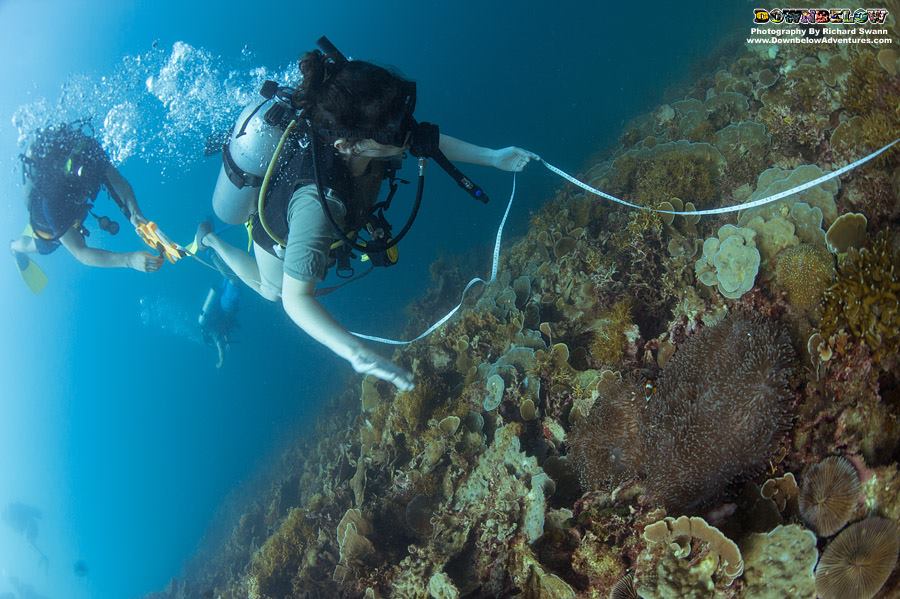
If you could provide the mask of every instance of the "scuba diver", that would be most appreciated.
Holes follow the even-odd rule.
[[[281,299],[284,309],[297,326],[351,364],[355,371],[389,381],[403,391],[413,388],[413,378],[409,372],[371,350],[334,319],[316,299],[316,285],[334,264],[339,277],[352,275],[349,259],[358,256],[374,266],[389,266],[397,262],[397,244],[411,227],[423,195],[425,158],[431,158],[475,199],[487,203],[487,195],[449,161],[453,160],[519,172],[537,155],[519,148],[487,149],[441,134],[437,125],[415,121],[416,85],[372,63],[348,59],[324,37],[318,41],[319,49],[302,55],[299,64],[302,80],[297,90],[266,82],[261,90],[262,100],[245,107],[223,151],[223,161],[213,198],[213,208],[220,219],[229,224],[247,223],[252,236],[255,259],[202,225],[194,238],[199,247],[212,248],[241,280],[269,301]],[[398,164],[407,151],[419,159],[416,201],[405,224],[396,235],[384,215],[398,186]],[[386,179],[391,190],[384,201],[377,201],[379,190]]]
[[[85,133],[83,121],[52,126],[40,130],[21,158],[29,223],[21,237],[10,242],[10,249],[16,259],[23,276],[33,291],[39,292],[47,280],[26,254],[50,254],[62,245],[82,264],[99,267],[125,267],[144,272],[154,272],[160,268],[163,259],[145,251],[115,252],[89,247],[84,239],[91,233],[85,227],[86,216],[93,215],[100,229],[112,235],[118,234],[119,224],[108,217],[95,214],[92,207],[102,186],[124,215],[135,228],[146,222],[136,201],[132,187],[113,165],[97,140]]]
[[[237,286],[229,277],[223,277],[221,284],[217,287],[210,288],[198,318],[198,322],[203,340],[208,344],[216,347],[218,354],[217,369],[223,366],[225,350],[230,346],[232,332],[237,325],[237,320],[236,316],[239,305],[239,291]]]
[[[5,506],[0,516],[7,525],[14,531],[22,535],[37,553],[40,559],[39,563],[46,569],[49,568],[49,561],[47,555],[37,546],[37,540],[39,529],[39,521],[42,517],[41,511],[37,508],[21,502],[12,502]]]

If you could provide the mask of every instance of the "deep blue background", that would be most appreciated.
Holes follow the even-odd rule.
[[[217,505],[271,453],[286,432],[313,423],[319,404],[355,375],[349,367],[300,333],[278,307],[245,293],[240,340],[217,372],[213,350],[141,325],[139,299],[159,297],[194,314],[216,276],[191,261],[167,266],[157,275],[83,268],[62,251],[39,262],[51,278],[45,294],[34,298],[19,281],[11,260],[0,271],[4,294],[0,306],[6,393],[0,399],[0,505],[21,499],[45,510],[38,544],[50,557],[50,570],[44,574],[23,538],[0,528],[0,593],[27,584],[49,597],[134,597],[163,587],[197,545]],[[286,65],[325,33],[348,55],[395,67],[419,83],[418,119],[438,122],[446,133],[486,146],[520,145],[575,173],[596,149],[614,141],[626,120],[659,103],[666,87],[685,78],[687,70],[729,34],[750,25],[752,7],[744,2],[684,2],[676,19],[665,2],[644,3],[640,11],[600,2],[333,2],[266,5],[239,2],[0,0],[0,81],[0,187],[4,200],[3,230],[12,239],[26,222],[14,157],[20,151],[9,118],[18,105],[43,97],[54,101],[65,78],[77,72],[96,79],[112,71],[124,56],[183,41],[235,63],[246,46],[260,65]],[[494,197],[487,207],[470,200],[433,167],[418,223],[401,247],[401,266],[371,276],[326,301],[335,316],[353,330],[384,335],[396,334],[406,321],[403,308],[429,284],[428,267],[437,255],[484,246],[483,277],[489,266],[489,248],[509,192],[512,177],[483,168],[463,168]],[[190,167],[166,169],[133,157],[121,165],[147,215],[184,242],[207,213],[219,162],[198,157]],[[510,230],[520,230],[560,182],[536,164],[522,175]],[[139,242],[124,231],[109,247],[137,250]],[[91,570],[87,579],[75,579],[70,564],[84,558]],[[409,189],[393,211],[402,213],[412,199]]]

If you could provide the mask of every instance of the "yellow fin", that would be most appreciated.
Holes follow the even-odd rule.
[[[15,257],[20,274],[28,287],[35,294],[40,294],[47,285],[48,279],[46,275],[38,265],[25,254],[16,252]]]

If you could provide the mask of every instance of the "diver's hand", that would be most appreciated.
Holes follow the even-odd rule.
[[[504,171],[515,172],[520,172],[532,160],[540,160],[539,156],[533,153],[518,147],[510,147],[494,150],[493,163],[494,167]]]
[[[351,365],[357,373],[372,375],[382,380],[392,383],[401,391],[409,391],[414,387],[413,378],[411,373],[375,353],[368,350],[362,349],[350,358]]]
[[[162,256],[156,256],[147,252],[139,251],[127,253],[127,265],[128,267],[141,272],[153,272],[157,271],[161,268],[163,261]]]
[[[139,226],[148,222],[146,218],[138,211],[133,211],[131,216],[130,221],[133,227],[136,228]]]

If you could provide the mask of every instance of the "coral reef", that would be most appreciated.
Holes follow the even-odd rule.
[[[893,240],[893,235],[882,230],[871,245],[860,250],[850,249],[846,258],[840,266],[836,282],[826,290],[820,329],[820,334],[832,344],[836,342],[835,335],[845,331],[852,340],[866,345],[876,363],[890,361],[900,343],[900,277],[900,250]]]
[[[885,583],[896,566],[900,539],[896,523],[882,518],[869,518],[847,528],[828,545],[816,569],[816,592],[824,599],[840,599],[851,597],[866,599],[873,597]]]
[[[894,151],[839,178],[735,216],[664,215],[610,205],[566,184],[531,215],[528,231],[503,247],[498,279],[473,291],[458,314],[430,337],[396,351],[394,359],[414,372],[418,387],[404,394],[369,376],[324,404],[314,431],[295,442],[265,477],[253,483],[220,532],[178,581],[152,599],[210,596],[226,599],[306,597],[672,597],[896,596],[900,589],[895,563],[900,503],[900,319],[898,303],[900,152]],[[589,158],[578,178],[649,207],[683,211],[755,200],[806,182],[857,159],[897,135],[900,94],[896,55],[861,45],[753,45],[716,50],[658,106],[631,119],[615,142]],[[432,266],[432,284],[410,308],[409,328],[417,333],[454,303],[469,274],[483,268],[483,251],[441,259]]]
[[[703,244],[703,256],[695,264],[695,272],[699,281],[708,286],[716,285],[721,294],[728,298],[737,299],[752,288],[758,272],[760,263],[760,254],[755,245],[756,232],[750,228],[739,228],[732,225],[725,225],[719,229],[717,236],[706,240]]]
[[[668,361],[650,395],[642,398],[637,389],[624,387],[599,396],[586,422],[575,427],[570,442],[586,488],[607,489],[632,477],[638,477],[654,500],[675,511],[690,510],[717,498],[736,479],[761,470],[789,421],[790,377],[793,371],[794,353],[784,332],[775,323],[734,316],[691,337]]]
[[[744,561],[737,545],[716,528],[708,524],[703,518],[682,516],[676,519],[668,517],[645,527],[643,535],[649,546],[638,556],[634,585],[639,595],[649,599],[671,597],[700,598],[721,593],[723,589],[728,587],[744,572]]]
[[[804,520],[821,536],[831,536],[844,527],[852,516],[860,500],[860,483],[858,474],[850,462],[843,458],[832,456],[815,465],[805,474],[802,488],[799,497],[799,508]]]
[[[826,289],[831,283],[835,273],[832,256],[822,248],[805,243],[790,247],[779,253],[776,259],[775,279],[776,285],[786,293],[790,304],[802,310],[810,310],[816,307],[820,302]]]
[[[744,592],[750,597],[762,599],[780,599],[784,597],[815,597],[815,582],[814,569],[818,559],[815,534],[799,525],[778,526],[768,533],[757,533],[749,535],[740,547],[745,562],[744,573]]]

